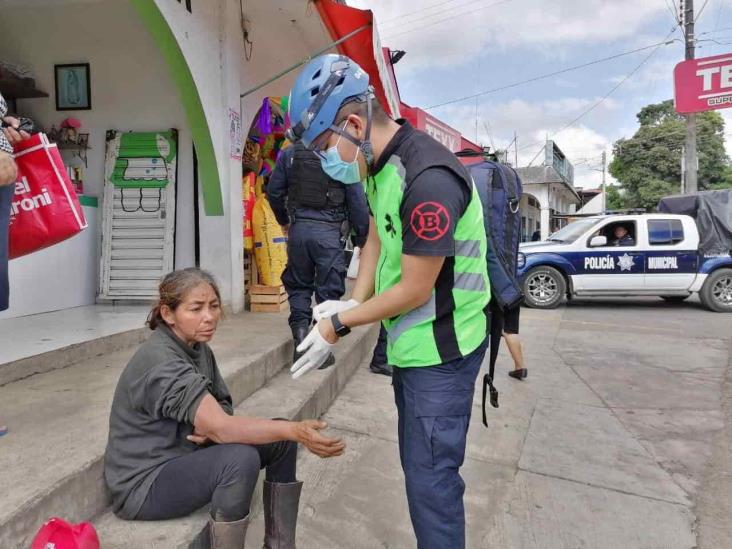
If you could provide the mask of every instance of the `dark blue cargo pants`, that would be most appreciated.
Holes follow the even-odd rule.
[[[475,351],[462,359],[430,367],[404,368],[394,367],[393,386],[398,413],[398,432],[401,463],[404,473],[410,514],[419,549],[461,549],[465,547],[465,522],[463,500],[465,484],[458,471],[464,460],[467,433],[470,420],[475,384],[486,350],[485,343]]]
[[[314,293],[317,304],[329,300],[340,300],[345,292],[345,278],[347,269],[344,248],[341,238],[341,224],[297,219],[290,227],[288,238],[288,264],[282,276],[282,280],[288,295],[290,310],[289,323],[291,327],[302,325],[308,326],[312,320],[312,298]]]

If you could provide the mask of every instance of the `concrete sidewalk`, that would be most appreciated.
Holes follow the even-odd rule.
[[[651,548],[732,547],[729,514],[720,513],[732,503],[728,470],[732,462],[730,431],[724,420],[723,383],[730,359],[731,316],[706,312],[693,303],[671,306],[655,300],[629,302],[595,301],[574,304],[556,311],[522,310],[521,330],[530,378],[522,383],[505,376],[511,362],[503,349],[497,375],[501,407],[489,410],[489,429],[480,424],[480,393],[477,389],[463,475],[467,486],[465,497],[469,548]],[[304,452],[300,459],[300,476],[306,483],[301,509],[298,546],[309,548],[410,548],[416,546],[409,519],[396,443],[396,413],[389,379],[368,373],[364,365],[325,415],[332,433],[346,438],[347,454],[341,459],[321,460]],[[251,539],[261,539],[261,518],[252,528]]]

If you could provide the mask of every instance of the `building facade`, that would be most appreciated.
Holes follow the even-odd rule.
[[[0,61],[30,74],[45,97],[30,98],[0,85],[0,92],[9,97],[12,111],[31,118],[48,133],[66,118],[77,119],[88,138],[88,148],[63,149],[64,162],[84,173],[81,200],[90,226],[79,235],[53,247],[10,261],[11,307],[0,315],[2,319],[93,304],[105,296],[116,302],[149,300],[165,268],[199,266],[212,272],[220,284],[225,304],[235,312],[244,308],[244,292],[241,141],[243,128],[249,127],[265,96],[287,95],[297,73],[296,69],[275,79],[271,78],[333,42],[317,10],[305,10],[302,4],[283,0],[240,4],[239,0],[85,0],[6,0],[0,18]],[[120,193],[111,182],[111,162],[134,166],[120,151],[110,155],[110,134],[125,140],[131,131],[138,136],[159,134],[174,140],[174,155],[166,144],[166,153],[149,153],[165,160],[169,184],[165,191],[125,189]],[[58,65],[87,64],[91,104],[77,110],[57,110]],[[140,211],[120,219],[118,212],[136,208]],[[27,21],[33,21],[33,39],[27,35]],[[126,235],[123,249],[116,245]]]
[[[546,141],[542,165],[516,168],[523,184],[523,195],[520,206],[522,219],[522,241],[529,241],[537,230],[541,240],[545,240],[550,234],[565,224],[565,216],[576,212],[582,200],[573,186],[574,172],[572,165],[558,146],[552,141]]]

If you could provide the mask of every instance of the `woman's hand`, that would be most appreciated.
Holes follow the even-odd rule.
[[[340,439],[327,437],[318,432],[327,427],[327,422],[316,420],[305,420],[293,423],[295,433],[294,440],[304,446],[311,452],[322,458],[334,457],[342,455],[345,449],[345,443]]]
[[[17,168],[13,156],[1,150],[0,151],[0,187],[7,185],[14,184],[17,177]]]
[[[206,436],[201,434],[194,428],[194,432],[190,435],[185,438],[189,441],[201,447],[205,447],[209,446],[215,442]]]
[[[20,121],[13,117],[7,117],[3,119],[9,126],[2,129],[6,137],[10,144],[14,146],[24,140],[29,138],[30,134],[23,130],[17,130],[20,123]]]

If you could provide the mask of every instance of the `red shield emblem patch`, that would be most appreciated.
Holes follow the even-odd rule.
[[[450,225],[450,216],[447,210],[442,204],[435,202],[423,202],[413,209],[410,220],[412,229],[417,236],[421,239],[429,241],[438,240],[446,234]]]

